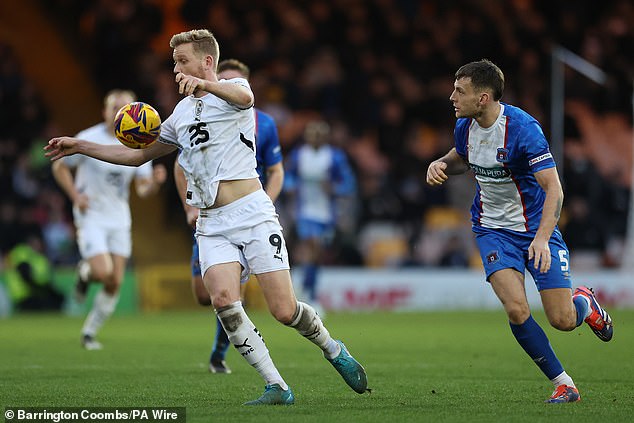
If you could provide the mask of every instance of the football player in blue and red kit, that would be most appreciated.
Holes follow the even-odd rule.
[[[455,74],[454,89],[450,97],[457,119],[454,134],[455,146],[444,156],[430,164],[427,173],[427,184],[440,185],[451,175],[463,173],[470,169],[476,174],[476,195],[471,209],[472,225],[488,281],[503,305],[508,317],[512,333],[525,351],[554,385],[555,389],[547,403],[575,402],[580,400],[580,395],[572,379],[566,372],[553,350],[545,333],[532,317],[525,291],[525,270],[530,273],[540,294],[545,313],[552,327],[564,331],[571,331],[585,322],[600,339],[607,342],[612,339],[613,329],[611,317],[598,303],[591,288],[578,287],[573,293],[568,249],[557,226],[563,201],[563,193],[555,163],[540,125],[537,120],[521,109],[500,101],[504,88],[504,75],[496,65],[486,59],[463,65]]]

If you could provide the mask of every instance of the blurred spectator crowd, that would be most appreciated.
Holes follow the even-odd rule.
[[[393,266],[417,265],[466,267],[477,263],[467,212],[474,194],[471,175],[456,177],[445,188],[429,188],[424,182],[428,164],[451,148],[455,118],[449,99],[456,69],[467,61],[490,58],[504,70],[507,82],[503,101],[521,106],[538,119],[549,136],[550,52],[553,45],[563,45],[608,73],[608,83],[603,87],[570,70],[566,72],[566,99],[586,105],[594,115],[619,114],[631,128],[631,113],[634,4],[630,0],[557,2],[542,0],[477,0],[449,1],[383,0],[212,0],[94,0],[57,0],[41,4],[49,8],[66,40],[71,40],[103,92],[115,87],[130,88],[167,117],[180,98],[174,86],[169,38],[173,33],[195,28],[209,28],[219,40],[221,58],[236,58],[250,65],[257,106],[275,117],[285,153],[300,141],[306,122],[325,118],[332,126],[332,143],[346,150],[357,176],[358,194],[346,202],[340,219],[337,247],[330,251],[329,264]],[[45,140],[47,111],[6,44],[0,44],[0,141],[0,169],[4,178],[0,219],[3,253],[27,231],[41,231],[50,258],[56,263],[73,263],[76,257],[68,203],[52,182],[40,150]],[[584,133],[574,115],[567,115],[564,175],[566,197],[562,228],[570,248],[598,253],[603,265],[618,265],[618,243],[625,235],[629,198],[628,182],[603,171],[583,142]],[[293,225],[291,208],[283,196],[278,204],[285,226]],[[174,193],[165,202],[175,209],[181,207]]]
[[[11,48],[0,42],[0,123],[0,176],[3,182],[0,186],[0,251],[3,257],[15,246],[33,238],[38,239],[40,248],[54,263],[74,263],[77,258],[73,227],[66,198],[57,188],[52,180],[48,160],[43,156],[42,147],[47,140],[45,136],[49,120],[47,110],[33,84],[22,74],[20,64]]]

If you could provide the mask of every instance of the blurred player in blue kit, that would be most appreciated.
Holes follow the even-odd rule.
[[[265,382],[264,394],[244,405],[294,404],[294,394],[275,365],[262,336],[247,314],[240,300],[240,282],[243,269],[256,275],[270,312],[277,321],[293,329],[320,349],[324,357],[336,370],[351,389],[360,394],[368,391],[366,372],[341,341],[333,339],[314,309],[309,305],[297,300],[294,294],[286,245],[273,202],[263,189],[256,170],[254,96],[246,79],[217,80],[219,46],[213,34],[206,30],[193,30],[174,35],[169,42],[173,52],[175,80],[180,94],[185,96],[176,106],[172,114],[163,121],[159,140],[144,149],[134,150],[121,145],[102,145],[71,137],[53,137],[45,147],[47,157],[54,161],[70,155],[82,154],[113,163],[136,166],[179,150],[178,160],[185,173],[187,184],[186,200],[189,205],[199,209],[195,235],[199,246],[201,272],[215,311],[230,341],[245,360],[255,369]]]
[[[313,306],[323,316],[323,309],[317,297],[318,272],[324,249],[332,242],[336,231],[337,201],[338,197],[354,195],[356,188],[356,182],[354,174],[344,151],[330,144],[331,131],[328,123],[321,121],[308,122],[304,131],[304,143],[291,151],[286,162],[286,175],[284,190],[292,194],[295,202],[295,210],[296,232],[305,256],[304,267],[303,291]]]
[[[254,108],[256,123],[256,152],[257,170],[264,189],[274,203],[282,190],[284,175],[283,159],[276,125],[272,117],[258,109]],[[225,357],[230,344],[228,337],[220,321],[216,318],[216,330],[215,339],[209,359],[209,371],[213,373],[231,373],[230,369],[225,362]],[[211,300],[203,282],[200,268],[198,243],[194,240],[192,250],[191,264],[192,276],[192,290],[199,304],[205,306],[211,305]],[[222,60],[218,65],[218,79],[224,79],[243,78],[249,80],[250,70],[247,65],[235,59]],[[199,210],[188,205],[185,198],[187,182],[182,169],[175,160],[174,169],[174,175],[179,194],[182,201],[188,222],[191,226],[195,226]],[[241,286],[242,297],[244,297],[245,280]],[[243,279],[248,279],[248,272],[243,272]]]
[[[472,225],[488,281],[503,305],[508,316],[511,330],[517,341],[556,388],[547,403],[579,402],[580,395],[572,379],[566,372],[553,350],[545,333],[532,317],[525,291],[525,270],[531,273],[539,292],[546,316],[553,327],[563,331],[571,331],[585,322],[602,341],[610,341],[613,335],[612,319],[598,303],[591,288],[577,287],[573,294],[569,263],[569,251],[557,226],[563,201],[563,193],[555,163],[539,123],[523,110],[500,101],[504,88],[504,75],[496,65],[486,59],[465,64],[455,74],[454,89],[450,97],[457,119],[454,135],[455,145],[446,155],[430,164],[427,173],[427,184],[440,185],[451,175],[461,174],[472,168],[476,178],[476,195],[471,209]]]

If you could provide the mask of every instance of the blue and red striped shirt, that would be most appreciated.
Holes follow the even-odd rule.
[[[545,197],[545,193],[536,180],[534,173],[556,166],[549,149],[549,145],[537,120],[521,109],[507,104],[502,103],[500,113],[494,124],[488,128],[481,128],[474,119],[461,118],[457,121],[454,134],[457,153],[467,160],[476,177],[476,194],[471,208],[472,222],[475,231],[478,227],[491,228],[502,228],[522,232],[536,232],[540,222]]]

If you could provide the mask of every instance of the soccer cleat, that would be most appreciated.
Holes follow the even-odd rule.
[[[209,370],[211,373],[228,374],[232,373],[231,369],[227,366],[224,360],[212,360],[209,364]]]
[[[84,349],[89,350],[99,350],[103,349],[103,347],[101,343],[97,341],[90,335],[83,335],[81,340],[81,344]]]
[[[336,342],[341,346],[341,351],[339,355],[333,359],[326,358],[335,368],[343,378],[346,383],[357,393],[362,394],[370,391],[367,387],[367,375],[362,365],[351,356],[342,341],[336,339]]]
[[[81,304],[85,301],[88,289],[89,283],[89,276],[90,268],[88,262],[80,260],[77,266],[77,272],[78,274],[74,292],[74,297],[77,303]]]
[[[606,343],[611,340],[613,336],[613,327],[612,320],[608,313],[601,307],[597,301],[592,288],[582,286],[575,289],[573,296],[573,298],[577,296],[584,296],[590,301],[591,314],[584,320],[590,327],[597,337]]]
[[[265,386],[265,390],[263,394],[258,399],[244,403],[243,405],[290,405],[294,404],[294,396],[290,387],[289,386],[287,390],[283,390],[279,384],[271,384]]]
[[[565,385],[559,385],[555,390],[549,399],[544,402],[549,403],[564,403],[577,402],[581,400],[579,393],[576,387]]]

